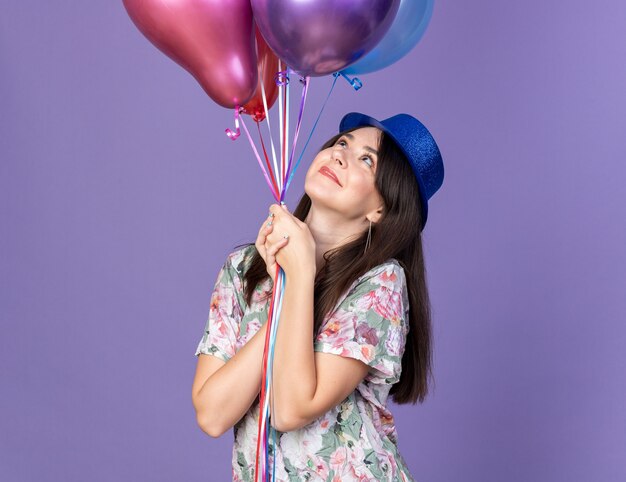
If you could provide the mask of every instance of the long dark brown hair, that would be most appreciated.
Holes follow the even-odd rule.
[[[364,257],[363,254],[367,237],[367,230],[358,238],[324,253],[325,264],[316,275],[314,287],[314,333],[318,332],[325,316],[333,310],[340,298],[356,279],[371,269],[394,257],[404,269],[408,292],[410,327],[402,360],[402,370],[400,380],[392,386],[390,393],[397,404],[423,402],[428,392],[428,382],[432,377],[431,316],[421,235],[421,212],[419,204],[419,188],[412,170],[405,156],[390,137],[381,132],[378,149],[378,161],[375,173],[375,184],[384,202],[384,210],[377,223],[372,223],[370,244]],[[269,278],[265,262],[255,248],[249,267],[244,275],[245,299],[249,306],[257,285]],[[292,214],[303,222],[311,208],[311,199],[305,192]],[[349,129],[329,139],[320,150],[332,147],[341,135],[355,129]],[[238,246],[249,246],[253,243]]]

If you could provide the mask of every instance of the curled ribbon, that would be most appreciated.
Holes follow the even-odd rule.
[[[283,71],[279,71],[275,76],[275,81],[278,86],[284,86],[288,84],[290,80],[288,73],[288,69]]]
[[[230,139],[234,141],[235,140],[239,137],[241,132],[240,131],[239,119],[240,113],[242,109],[240,106],[236,105],[234,110],[235,122],[235,132],[228,128],[224,129],[227,135]]]
[[[346,79],[347,82],[353,87],[355,91],[360,89],[363,85],[359,78],[358,77],[350,78],[345,74],[342,72],[335,72],[332,76],[336,77],[339,75]]]

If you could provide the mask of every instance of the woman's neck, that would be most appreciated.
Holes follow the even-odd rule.
[[[363,219],[348,219],[341,213],[334,211],[318,209],[312,205],[306,218],[304,221],[307,225],[316,243],[316,268],[318,273],[325,263],[323,255],[328,251],[344,244],[359,236],[368,225]]]

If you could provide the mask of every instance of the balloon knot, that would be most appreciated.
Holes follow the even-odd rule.
[[[275,81],[278,86],[283,86],[288,84],[290,80],[287,69],[283,71],[279,71],[275,76]]]
[[[355,91],[358,91],[363,85],[359,78],[357,77],[352,78],[348,77],[345,73],[341,72],[336,72],[338,73],[332,74],[336,77],[339,75],[346,79],[347,82],[353,87]]]

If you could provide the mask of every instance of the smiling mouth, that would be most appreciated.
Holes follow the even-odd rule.
[[[326,168],[321,168],[319,172],[323,175],[329,178],[334,181],[334,182],[340,186],[342,186],[341,185],[336,177],[333,176],[332,172],[331,172]]]

